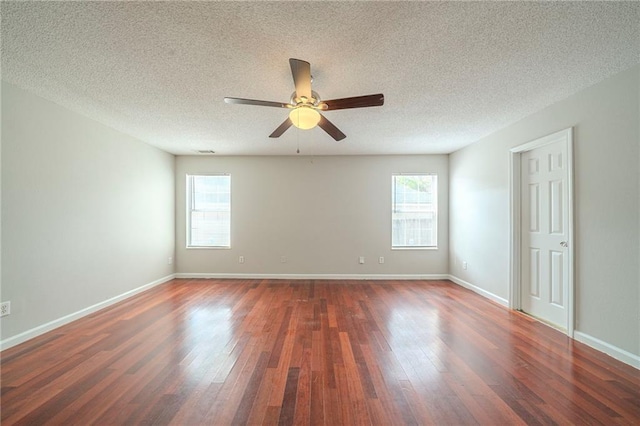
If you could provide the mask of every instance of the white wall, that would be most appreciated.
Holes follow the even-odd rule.
[[[640,233],[640,121],[639,98],[640,67],[636,66],[558,103],[450,155],[450,273],[501,298],[509,299],[509,191],[508,184],[510,148],[574,125],[576,282],[576,329],[584,339],[593,338],[635,355],[640,355]],[[468,261],[468,270],[462,269],[462,261]]]
[[[355,275],[383,274],[412,275],[447,274],[448,267],[448,155],[415,156],[243,157],[178,157],[176,161],[176,252],[178,273],[238,274]],[[439,180],[439,246],[437,250],[391,250],[391,175],[395,172],[436,172]],[[207,173],[230,173],[232,181],[232,248],[227,250],[186,249],[185,200],[186,174]],[[358,256],[365,256],[365,265],[358,264]],[[239,255],[245,256],[245,264],[238,264]],[[377,263],[380,256],[385,256],[385,264]],[[281,256],[287,256],[287,263],[280,263]]]
[[[7,339],[172,274],[173,266],[166,263],[174,248],[174,157],[128,136],[4,82],[2,86],[2,268],[1,297],[3,301],[11,300],[12,314],[1,319],[2,339]]]

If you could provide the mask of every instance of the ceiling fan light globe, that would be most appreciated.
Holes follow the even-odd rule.
[[[314,128],[319,122],[321,117],[319,113],[315,110],[309,107],[299,107],[294,109],[289,113],[289,117],[294,126],[301,129],[305,130]]]

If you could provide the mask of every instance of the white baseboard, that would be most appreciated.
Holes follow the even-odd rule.
[[[580,331],[574,330],[574,339],[610,356],[633,367],[640,369],[640,356],[631,353],[601,340]],[[449,274],[449,279],[455,283],[467,288],[508,308],[509,304],[508,300],[504,299],[474,285],[459,278]]]
[[[634,354],[617,347],[585,333],[576,330],[574,333],[574,339],[597,350],[607,354],[616,359],[640,370],[640,356]]]
[[[174,278],[184,278],[227,279],[297,279],[330,280],[443,280],[449,277],[447,274],[400,274],[396,275],[392,274],[246,274],[224,273],[176,273]]]
[[[31,339],[95,312],[123,300],[133,296],[151,288],[176,278],[174,273],[164,277],[101,302],[60,318],[41,325],[16,335],[0,341],[0,350],[4,350],[17,345]]]
[[[457,277],[452,275],[448,275],[448,279],[459,285],[475,292],[497,303],[506,307],[509,307],[509,302],[505,299],[483,289],[472,284]]]

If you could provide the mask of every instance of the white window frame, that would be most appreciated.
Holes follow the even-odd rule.
[[[187,174],[186,177],[186,249],[230,249],[232,236],[231,234],[232,224],[232,199],[231,174],[227,173],[198,173],[194,174]],[[230,190],[229,198],[229,245],[223,245],[219,246],[213,245],[208,245],[204,246],[191,244],[191,220],[193,208],[193,187],[192,183],[194,177],[199,177],[202,176],[229,176],[229,192]]]
[[[391,219],[390,223],[391,227],[390,237],[392,250],[438,250],[438,225],[439,219],[438,196],[438,173],[420,172],[417,173],[392,173],[391,180]],[[395,178],[399,176],[432,176],[434,185],[432,185],[433,190],[432,197],[432,203],[434,207],[434,222],[433,226],[434,244],[426,246],[393,246],[393,227],[395,191]]]

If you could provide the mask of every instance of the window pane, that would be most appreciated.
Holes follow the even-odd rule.
[[[433,247],[437,245],[437,177],[433,175],[393,175],[392,186],[392,247]]]
[[[214,210],[229,209],[230,205],[230,176],[193,176],[193,210]]]
[[[187,245],[191,247],[230,247],[230,176],[225,175],[198,176],[188,176],[188,192],[189,196],[188,205],[188,237]]]

